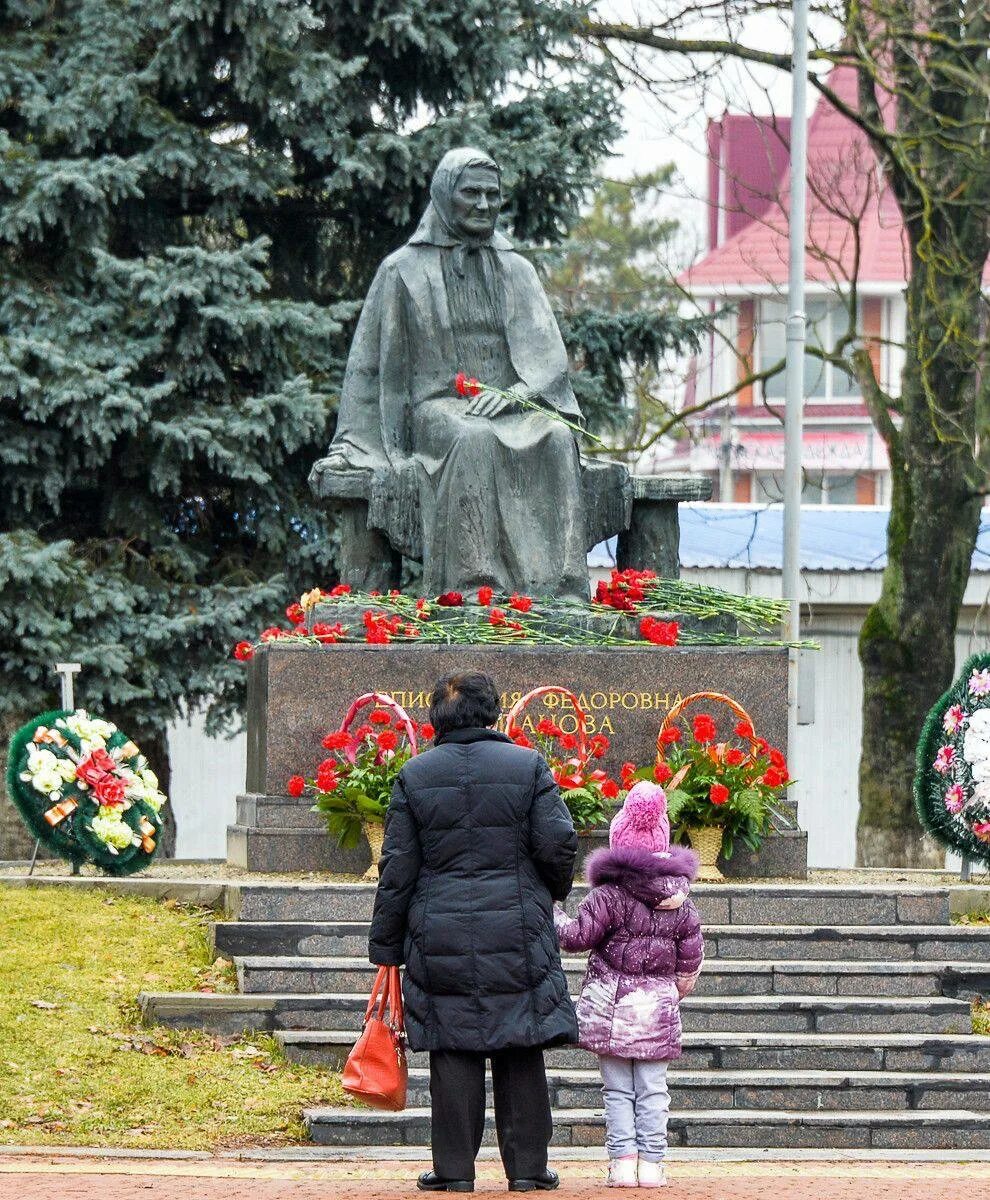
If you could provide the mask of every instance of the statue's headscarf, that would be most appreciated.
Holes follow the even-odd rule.
[[[453,266],[459,275],[464,275],[464,259],[467,254],[484,248],[497,249],[508,249],[510,245],[502,235],[496,232],[491,236],[473,240],[457,230],[452,208],[453,194],[464,171],[471,166],[492,169],[500,179],[500,170],[495,161],[483,151],[468,146],[448,151],[442,158],[433,175],[430,188],[431,200],[409,244],[425,244],[454,249]]]

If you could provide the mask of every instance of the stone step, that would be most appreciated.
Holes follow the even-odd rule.
[[[865,1149],[947,1149],[990,1149],[990,1126],[985,1113],[960,1110],[899,1112],[865,1111],[829,1112],[718,1109],[671,1113],[668,1132],[671,1147],[719,1147]],[[430,1114],[427,1108],[410,1108],[398,1114],[351,1108],[314,1108],[304,1110],[303,1117],[311,1139],[318,1144],[332,1146],[430,1146]],[[555,1114],[553,1147],[604,1145],[604,1115],[599,1109],[564,1109]],[[495,1144],[494,1122],[490,1111],[486,1117],[484,1145]]]
[[[683,1029],[693,1032],[943,1033],[962,1034],[972,1032],[971,1008],[965,1001],[942,997],[690,996],[681,1004]],[[177,1027],[198,1027],[225,1034],[242,1030],[309,1029],[357,1030],[361,1027],[367,999],[359,994],[333,994],[315,992],[290,994],[142,993],[139,999],[146,1022]]]
[[[990,1073],[990,1038],[968,1035],[942,1035],[890,1034],[698,1033],[686,1032],[682,1037],[683,1054],[675,1067],[686,1070],[775,1071],[901,1072]],[[274,1034],[288,1060],[340,1071],[357,1037],[355,1031],[280,1030]],[[576,1046],[550,1048],[545,1055],[549,1070],[592,1070],[598,1063],[595,1055]],[[409,1053],[410,1067],[427,1067],[427,1054]]]
[[[799,959],[788,962],[764,963],[753,960],[712,960],[707,961],[697,984],[697,995],[779,995],[948,996],[971,999],[990,991],[990,966],[964,963],[886,962],[819,962]],[[241,992],[320,992],[369,994],[375,971],[365,957],[248,956],[235,958]],[[563,964],[573,989],[578,991],[587,966],[584,958],[564,958]]]
[[[949,889],[886,886],[864,887],[841,885],[769,884],[696,884],[691,895],[707,924],[778,925],[947,925],[950,918]],[[240,885],[233,916],[244,922],[272,922],[287,923],[369,921],[376,893],[373,885],[298,882],[281,884]],[[584,886],[575,887],[566,907],[572,913],[588,889]]]
[[[990,1112],[990,1075],[893,1072],[794,1071],[700,1071],[677,1068],[668,1073],[673,1108],[677,1111],[715,1109],[751,1110],[776,1109],[811,1111],[896,1111],[957,1109]],[[602,1080],[598,1070],[553,1070],[547,1072],[551,1101],[555,1109],[592,1109],[601,1107]],[[409,1071],[408,1107],[428,1107],[430,1103],[429,1069],[414,1067]]]
[[[850,926],[784,925],[728,925],[710,924],[703,927],[707,958],[769,961],[807,959],[819,961],[852,960],[990,963],[990,926],[938,925]],[[309,956],[366,956],[369,924],[365,921],[246,923],[225,922],[215,925],[215,950],[225,955],[277,953],[281,955],[297,953]]]

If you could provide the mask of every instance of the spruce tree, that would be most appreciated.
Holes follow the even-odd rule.
[[[306,489],[306,473],[331,436],[336,389],[356,308],[380,259],[408,235],[426,200],[431,169],[447,147],[472,142],[494,153],[504,167],[509,230],[525,241],[558,242],[575,220],[593,168],[616,132],[614,85],[606,70],[582,65],[571,36],[583,8],[564,0],[311,0],[175,0],[151,6],[140,0],[8,0],[0,5],[0,645],[0,718],[13,724],[52,703],[51,662],[72,657],[83,662],[78,701],[111,717],[144,747],[167,788],[166,723],[187,708],[208,704],[213,723],[225,722],[241,704],[241,676],[228,651],[241,632],[268,622],[287,596],[332,578],[333,529]]]

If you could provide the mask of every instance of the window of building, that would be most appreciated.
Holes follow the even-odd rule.
[[[838,401],[859,395],[859,388],[853,376],[843,369],[812,355],[806,355],[804,363],[804,395],[806,399]],[[807,346],[831,351],[848,330],[848,307],[836,299],[812,299],[807,301]],[[760,370],[785,359],[787,306],[785,302],[774,300],[762,300],[759,307],[758,351]],[[785,397],[785,371],[781,371],[763,383],[764,399],[782,401]]]

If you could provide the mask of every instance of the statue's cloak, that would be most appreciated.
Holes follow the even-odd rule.
[[[446,247],[454,244],[424,222],[410,241],[382,263],[371,286],[354,337],[343,384],[334,445],[345,449],[351,467],[373,469],[399,465],[416,450],[412,443],[412,413],[421,403],[455,395],[455,376],[463,366],[458,360],[441,260]],[[512,249],[508,240],[498,233],[478,252],[491,258],[503,307],[505,335],[513,367],[521,382],[546,404],[572,419],[580,419],[580,412],[567,376],[567,357],[557,324],[533,265]]]

